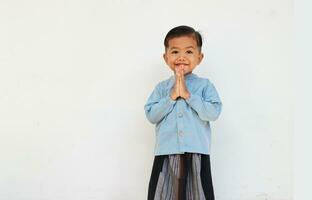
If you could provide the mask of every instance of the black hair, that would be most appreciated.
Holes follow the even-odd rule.
[[[170,30],[167,34],[164,40],[164,45],[166,49],[169,47],[169,40],[170,40],[177,37],[185,36],[189,36],[194,37],[195,41],[196,39],[197,46],[201,52],[202,42],[202,37],[200,33],[193,28],[185,25],[180,25],[182,26],[178,26]]]

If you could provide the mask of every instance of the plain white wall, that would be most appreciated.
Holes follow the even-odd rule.
[[[172,74],[162,59],[164,36],[172,27],[183,24],[190,25],[201,32],[204,38],[204,61],[194,72],[201,76],[209,77],[216,86],[224,105],[223,112],[218,121],[212,123],[213,137],[211,158],[216,200],[291,200],[293,195],[293,88],[293,44],[293,4],[292,0],[234,1],[145,1],[141,0],[71,1],[4,1],[0,2],[0,139],[0,200],[83,200],[87,199],[130,200],[146,199],[148,183],[152,165],[154,145],[154,128],[145,118],[143,107],[151,91],[157,83]]]
[[[312,72],[311,68],[312,64],[311,56],[312,46],[312,41],[311,37],[312,33],[312,27],[310,21],[312,17],[310,8],[312,7],[312,2],[307,0],[295,1],[295,15],[296,55],[296,60],[295,64],[296,68],[295,73],[296,80],[295,101],[294,100],[295,108],[295,120],[294,143],[294,199],[299,200],[312,200],[311,188],[312,172],[312,155],[311,157],[312,147],[311,143],[312,139],[311,117],[312,109],[311,103],[312,99],[311,89],[312,81],[311,76]]]

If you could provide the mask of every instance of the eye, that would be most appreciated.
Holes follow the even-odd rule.
[[[193,51],[189,50],[185,52],[188,54],[193,54]]]
[[[172,51],[171,50],[171,54],[177,54],[179,52],[176,50]]]

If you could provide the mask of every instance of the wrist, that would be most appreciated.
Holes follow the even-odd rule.
[[[183,95],[183,97],[186,101],[190,96],[190,93],[189,92],[185,92]]]
[[[179,97],[177,95],[171,94],[170,97],[172,100],[175,100]]]
[[[188,99],[190,97],[190,93],[188,92],[187,91],[185,98],[186,99]]]

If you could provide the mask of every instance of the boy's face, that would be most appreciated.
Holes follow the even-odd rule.
[[[195,67],[200,63],[204,55],[200,52],[195,39],[193,37],[189,36],[180,36],[182,37],[178,37],[170,39],[168,43],[168,47],[163,55],[165,61],[170,68],[175,72],[177,68],[179,68],[183,70],[184,75],[189,73],[192,72]]]

